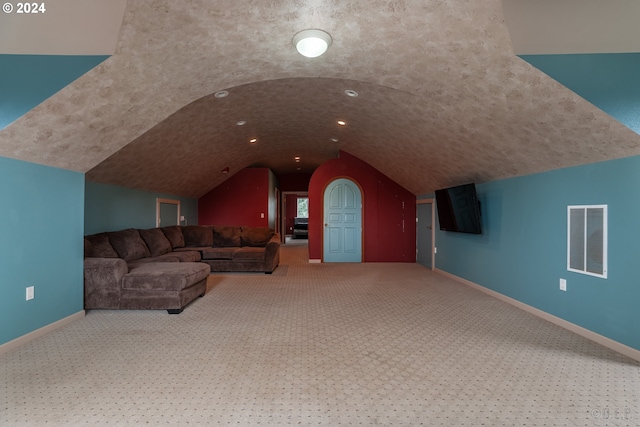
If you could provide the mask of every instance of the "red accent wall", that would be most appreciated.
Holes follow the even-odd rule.
[[[312,174],[308,173],[293,173],[289,174],[278,175],[277,177],[281,192],[307,192],[309,184]]]
[[[221,184],[213,189],[198,200],[198,221],[200,225],[243,226],[265,227],[269,226],[270,186],[269,178],[270,170],[266,168],[246,168],[233,175]],[[261,213],[264,213],[264,218],[261,218]]]
[[[329,183],[338,178],[349,178],[356,182],[362,190],[363,214],[363,261],[368,262],[416,262],[416,196],[365,162],[341,150],[340,158],[327,161],[314,172],[309,184],[309,259],[322,259],[323,213],[324,190]]]

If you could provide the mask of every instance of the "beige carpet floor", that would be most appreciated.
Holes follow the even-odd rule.
[[[610,350],[416,264],[308,264],[305,242],[294,241],[282,247],[281,265],[274,274],[211,274],[207,294],[187,307],[181,315],[169,315],[164,311],[89,311],[85,317],[0,357],[0,426],[81,425],[263,425],[540,426],[640,426],[640,364]]]

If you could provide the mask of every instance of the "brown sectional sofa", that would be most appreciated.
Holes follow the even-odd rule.
[[[85,258],[84,263],[85,309],[165,309],[170,313],[180,313],[184,307],[198,296],[203,296],[206,289],[206,281],[211,271],[263,272],[270,274],[279,264],[280,235],[267,228],[252,227],[172,226],[145,230],[129,229],[85,236]]]

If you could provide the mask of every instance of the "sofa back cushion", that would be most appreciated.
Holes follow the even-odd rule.
[[[171,252],[172,248],[172,244],[167,238],[161,229],[157,228],[150,229],[144,230],[139,230],[140,235],[145,242],[149,250],[152,257],[159,256]]]
[[[213,232],[211,227],[201,226],[186,226],[182,229],[185,241],[185,245],[188,247],[211,247],[213,244]]]
[[[239,247],[242,245],[241,238],[241,227],[233,227],[227,226],[223,227],[219,226],[213,226],[213,247]]]
[[[173,249],[178,248],[185,247],[185,241],[181,226],[174,225],[176,226],[169,226],[160,228],[170,242]]]
[[[270,241],[274,234],[274,230],[266,227],[242,227],[242,235],[241,233],[242,246],[257,247],[264,247]]]
[[[118,254],[111,244],[106,233],[97,234],[85,236],[84,241],[84,257],[110,258],[118,258]]]
[[[119,231],[107,233],[110,242],[120,257],[126,261],[131,261],[151,256],[150,252],[144,241],[136,229],[127,229]]]

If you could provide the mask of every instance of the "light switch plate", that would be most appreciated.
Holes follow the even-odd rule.
[[[560,290],[565,291],[567,290],[567,283],[566,279],[562,279],[561,277],[559,285],[560,286]]]

